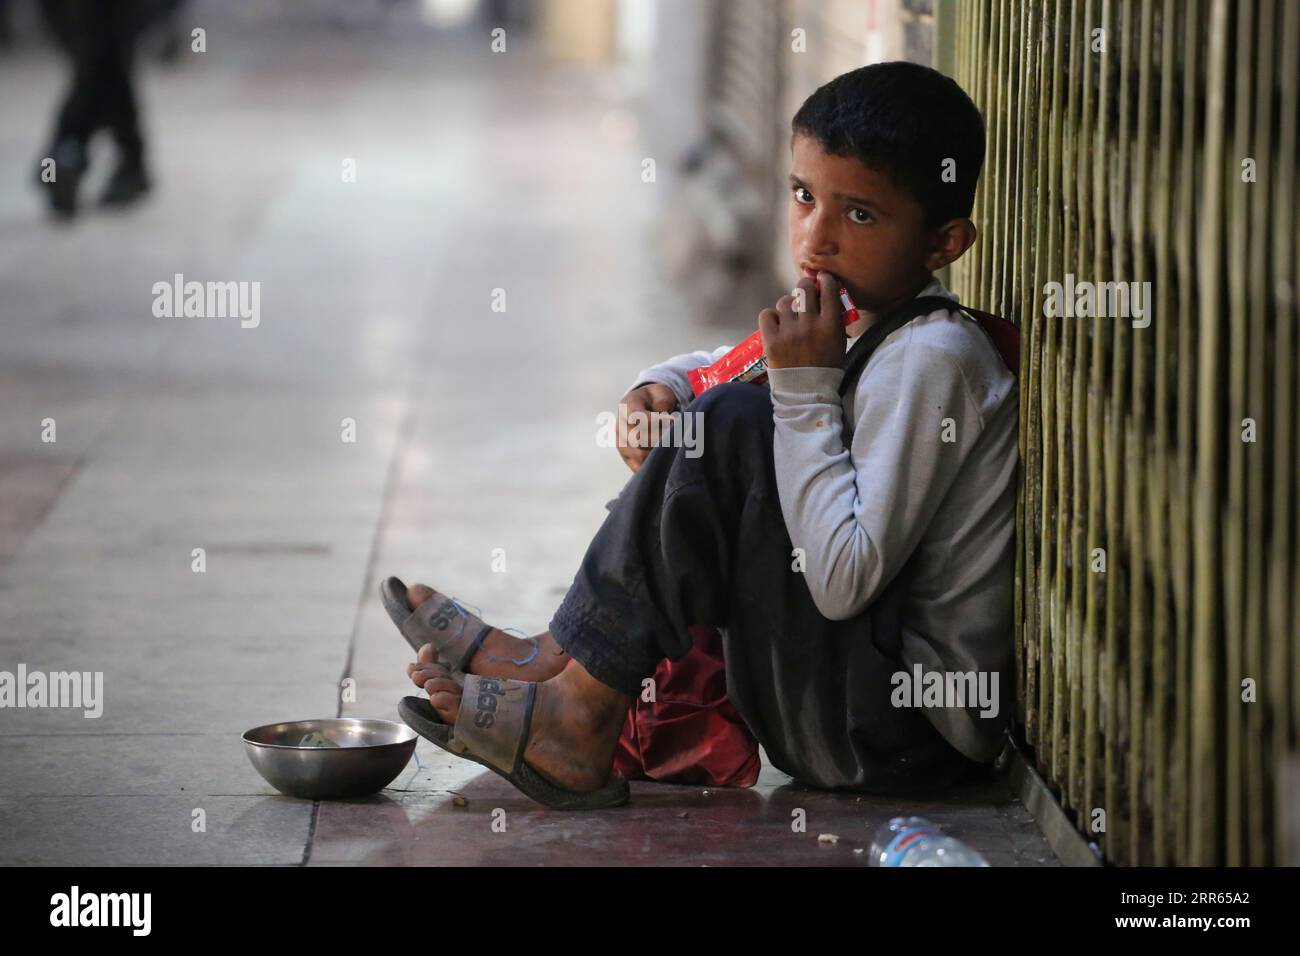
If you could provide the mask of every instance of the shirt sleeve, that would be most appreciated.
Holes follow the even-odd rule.
[[[846,431],[838,388],[844,375],[842,369],[805,367],[770,370],[775,431],[774,454],[780,505],[793,546],[804,550],[806,580],[816,606],[827,619],[842,620],[858,615],[872,602],[914,552],[983,427],[979,411],[954,356],[940,348],[916,342],[906,327],[895,341],[882,343],[859,379],[855,392],[856,420]]]
[[[687,376],[688,371],[712,364],[728,352],[733,346],[723,345],[710,352],[703,350],[696,351],[676,356],[641,371],[629,391],[647,383],[658,383],[670,387],[677,398],[680,407],[685,408],[695,397]]]

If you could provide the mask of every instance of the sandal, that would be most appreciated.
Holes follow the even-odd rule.
[[[439,603],[429,599],[412,612],[407,599],[407,589],[401,579],[390,577],[381,583],[381,599],[389,615],[409,644],[417,653],[424,644],[433,644],[436,661],[455,673],[464,671],[492,629],[490,625],[484,624],[474,635],[465,630],[469,615],[454,598],[448,598]]]
[[[620,806],[628,801],[630,790],[627,780],[615,773],[598,791],[579,793],[560,786],[523,761],[538,683],[468,674],[462,677],[462,705],[454,727],[444,723],[427,698],[405,697],[399,704],[399,714],[408,725],[442,749],[486,767],[501,776],[531,799],[551,809],[564,810],[588,810]]]

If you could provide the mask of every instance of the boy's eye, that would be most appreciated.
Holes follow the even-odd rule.
[[[793,190],[796,202],[803,204],[810,204],[813,200],[811,195],[805,187],[797,186]],[[802,198],[801,194],[806,195],[807,199]]]
[[[855,223],[864,224],[873,220],[873,218],[869,211],[859,207],[855,207],[850,210],[850,216]],[[859,214],[863,217],[862,219],[852,218],[855,214]]]

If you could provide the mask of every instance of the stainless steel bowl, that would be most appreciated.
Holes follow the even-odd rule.
[[[330,799],[365,796],[380,791],[397,776],[410,760],[418,738],[414,731],[400,723],[375,719],[334,718],[269,724],[246,731],[242,738],[250,760],[259,773],[276,789],[291,796],[309,799]],[[320,734],[336,743],[338,747],[302,746],[303,738],[311,734]]]

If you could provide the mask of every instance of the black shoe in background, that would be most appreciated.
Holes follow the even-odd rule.
[[[81,179],[89,165],[85,144],[67,138],[55,144],[48,157],[43,158],[37,163],[36,178],[38,186],[46,192],[51,211],[59,218],[72,218],[77,211],[77,195]],[[49,166],[46,160],[53,160],[53,165]]]
[[[136,201],[150,189],[151,185],[142,161],[136,160],[123,160],[115,170],[107,183],[99,201],[100,206],[110,207],[127,205]]]

